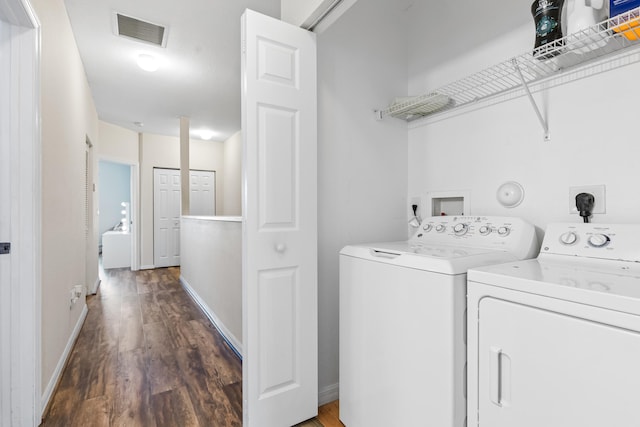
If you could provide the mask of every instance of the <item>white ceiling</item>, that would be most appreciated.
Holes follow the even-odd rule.
[[[189,117],[191,130],[209,129],[215,132],[213,139],[222,141],[240,129],[240,16],[246,7],[274,17],[280,17],[280,0],[64,0],[100,120],[136,131],[174,136],[179,136],[179,116]],[[168,33],[166,49],[115,35],[114,27],[115,12],[167,27]],[[139,68],[136,63],[137,56],[143,52],[158,57],[161,67],[151,74]],[[136,126],[135,122],[143,122],[143,127]]]

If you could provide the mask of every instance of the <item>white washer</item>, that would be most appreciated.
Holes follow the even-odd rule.
[[[518,218],[492,217],[432,217],[424,220],[415,235],[408,241],[350,246],[345,247],[340,254],[340,419],[348,427],[424,426],[429,427],[463,427],[465,422],[465,367],[466,353],[464,333],[465,319],[466,273],[470,267],[502,263],[535,256],[538,248],[533,226]]]
[[[535,259],[470,270],[468,274],[468,408],[469,426],[496,427],[617,427],[640,426],[640,250],[640,225],[581,224],[552,224],[547,229],[539,257]]]

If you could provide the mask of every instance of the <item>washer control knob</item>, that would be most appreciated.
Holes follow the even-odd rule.
[[[432,224],[426,224],[423,226],[423,230],[426,232],[430,232],[431,231],[433,227]]]
[[[491,232],[492,231],[490,226],[486,225],[479,227],[479,233],[484,236],[489,235]]]
[[[497,231],[500,236],[505,237],[509,235],[511,230],[510,229],[510,228],[506,226],[501,226],[503,227],[499,227]]]
[[[607,235],[603,234],[592,234],[588,239],[588,243],[592,246],[598,248],[604,247],[609,244],[610,240],[610,239]]]
[[[467,224],[461,223],[457,223],[453,228],[453,230],[455,234],[460,236],[466,234],[467,230],[468,232],[468,228]]]
[[[440,224],[436,226],[436,231],[440,233],[444,232],[446,230],[446,226],[442,224]]]
[[[567,245],[571,245],[575,244],[578,240],[578,237],[576,233],[572,231],[571,231],[563,233],[560,237],[560,240],[562,244]]]

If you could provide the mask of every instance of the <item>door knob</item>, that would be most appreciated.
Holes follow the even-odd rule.
[[[276,252],[280,253],[284,253],[286,250],[286,245],[281,243],[280,244],[276,244],[275,248]]]

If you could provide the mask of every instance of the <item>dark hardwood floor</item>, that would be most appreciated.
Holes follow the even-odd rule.
[[[182,426],[242,426],[242,364],[213,326],[179,284],[179,268],[167,268],[134,272],[124,269],[107,270],[97,294],[87,298],[89,312],[43,421],[42,426]]]

